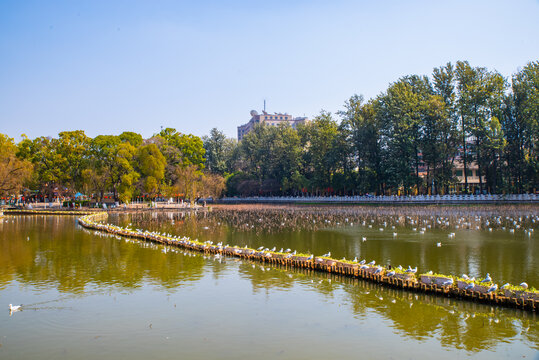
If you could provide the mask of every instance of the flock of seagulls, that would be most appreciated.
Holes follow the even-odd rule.
[[[422,235],[430,229],[437,228],[452,227],[456,229],[477,229],[484,228],[490,231],[494,228],[503,230],[508,229],[513,234],[515,229],[519,229],[525,224],[534,224],[539,222],[539,216],[522,216],[517,218],[511,217],[485,217],[481,215],[476,215],[472,217],[456,217],[432,216],[421,219],[417,216],[403,216],[392,219],[393,223],[386,221],[380,223],[379,231],[384,231],[388,226],[395,230],[395,225],[402,226],[411,225],[412,231],[418,231]],[[337,222],[338,217],[335,213],[331,219],[321,219],[319,214],[315,216],[311,214],[313,224],[324,224],[332,226],[342,224],[360,224],[372,228],[375,221],[374,219],[366,219],[360,220],[356,218],[351,221],[349,217]],[[367,264],[365,259],[360,261],[356,256],[352,262],[360,265],[362,269],[373,268],[374,275],[384,272],[383,266],[375,266],[376,262],[373,260]],[[276,251],[276,246],[270,249],[261,246],[255,251],[247,248],[241,249],[234,245],[234,251],[238,252],[247,251],[269,257]],[[491,275],[487,273],[486,277],[479,283],[483,285],[490,285],[487,291],[488,293],[507,288],[511,285],[507,283],[500,287],[492,281]],[[175,239],[181,239],[168,233],[151,232],[138,229],[135,231],[147,234],[163,235]],[[281,248],[278,253],[286,253],[287,258],[296,255],[296,251]],[[410,266],[404,271],[400,265],[399,268],[402,272],[415,274],[418,269]],[[476,286],[475,277],[464,287],[469,290]],[[290,226],[285,220],[291,216],[287,214],[279,223],[283,226]],[[306,259],[321,261],[320,258],[311,253]],[[394,277],[397,272],[391,268],[385,275]],[[258,220],[250,223],[265,223],[265,218],[261,216]],[[533,234],[533,228],[523,228],[526,234]],[[444,282],[444,286],[453,285],[453,278]],[[456,236],[455,232],[451,232],[447,235],[450,240]],[[321,258],[330,258],[332,252],[328,251]],[[228,248],[231,246],[218,243],[219,248]],[[523,282],[519,285],[526,290],[528,285]],[[361,242],[367,241],[367,237],[362,235]],[[393,237],[396,238],[399,234],[393,230]],[[437,242],[436,247],[442,247],[442,242]]]
[[[493,283],[489,287],[486,292],[489,293],[495,292],[499,289],[502,290],[509,289],[511,285],[510,283],[506,283],[499,287],[498,288],[498,284],[494,283],[490,273],[486,273],[485,278],[478,283],[484,285],[482,284],[488,285],[486,284]],[[470,281],[464,288],[466,290],[473,290],[476,286],[476,281],[475,277],[470,278],[467,274],[464,274],[460,277],[465,280]],[[525,290],[530,286],[525,282],[523,282],[518,285]]]
[[[336,226],[362,226],[370,228],[377,228],[383,231],[387,228],[406,227],[422,234],[432,229],[482,229],[490,231],[499,230],[507,231],[512,234],[522,231],[530,237],[533,233],[533,229],[539,221],[539,215],[534,215],[525,214],[514,211],[507,211],[502,215],[491,216],[492,212],[489,206],[478,207],[473,209],[457,209],[441,208],[436,210],[430,209],[414,209],[411,215],[409,209],[405,209],[394,207],[363,209],[359,212],[353,208],[336,206],[329,209],[321,209],[314,206],[304,206],[299,212],[297,206],[259,206],[231,205],[224,209],[214,209],[210,215],[203,212],[192,213],[185,215],[176,214],[169,222],[181,217],[183,219],[191,217],[202,225],[199,229],[214,230],[216,224],[232,226],[239,231],[253,231],[257,233],[268,233],[286,230],[290,228],[315,230],[320,228]],[[142,220],[158,221],[160,216],[154,217],[149,214],[140,214]],[[448,237],[455,236],[449,233]]]

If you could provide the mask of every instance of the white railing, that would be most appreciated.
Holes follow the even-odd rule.
[[[407,196],[386,195],[382,196],[307,196],[280,196],[268,197],[264,196],[252,197],[235,197],[218,199],[218,202],[222,203],[245,202],[298,203],[479,203],[502,202],[539,202],[539,194],[506,194],[492,195],[429,195]]]

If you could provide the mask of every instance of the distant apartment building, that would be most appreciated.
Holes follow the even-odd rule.
[[[293,117],[286,113],[276,113],[270,114],[263,110],[261,115],[255,110],[250,111],[251,118],[248,123],[238,126],[238,141],[241,141],[243,137],[253,129],[256,124],[265,123],[270,126],[278,126],[281,124],[286,123],[295,129],[298,124],[307,122],[310,120],[306,117]]]
[[[462,193],[465,189],[466,179],[468,184],[468,192],[474,194],[479,192],[481,182],[485,185],[486,183],[486,176],[481,176],[481,181],[479,175],[479,165],[474,161],[468,160],[465,170],[464,166],[462,151],[462,147],[459,147],[458,151],[452,163],[453,167],[452,172],[453,177],[458,181],[449,187],[450,194],[457,194]],[[419,155],[420,160],[419,167],[419,176],[425,179],[427,176],[427,166],[422,160],[422,154]],[[475,145],[472,141],[468,141],[467,143],[468,155],[472,159],[475,154]],[[430,193],[432,187],[431,184],[427,184]],[[465,177],[465,171],[467,179]]]

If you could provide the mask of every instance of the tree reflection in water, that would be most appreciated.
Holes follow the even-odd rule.
[[[294,291],[308,291],[328,303],[327,311],[337,311],[335,304],[341,305],[359,322],[376,314],[386,320],[389,327],[400,336],[420,342],[435,339],[445,347],[474,352],[495,348],[497,343],[518,341],[526,343],[528,347],[539,350],[539,331],[537,314],[512,309],[494,308],[484,305],[381,287],[371,283],[350,278],[301,270],[199,254],[130,239],[119,238],[86,230],[76,225],[76,217],[28,216],[10,216],[0,222],[0,291],[14,281],[44,289],[54,288],[63,293],[84,295],[94,288],[136,289],[147,284],[154,284],[170,292],[176,292],[188,286],[195,286],[202,278],[211,276],[215,281],[230,276],[249,281],[254,293],[263,292],[272,297],[277,292],[288,292],[287,301],[294,301]],[[241,245],[273,240],[278,247],[293,244],[297,247],[316,247],[322,233],[335,246],[330,249],[336,253],[354,250],[358,242],[342,242],[343,232],[307,229],[287,234],[280,230],[269,234],[237,228],[220,213],[185,213],[144,213],[127,216],[123,215],[111,220],[126,224],[131,223],[133,228],[146,226],[152,229],[177,234],[193,233],[205,234],[204,238]],[[356,216],[352,221],[391,223],[391,217],[369,218],[370,213]],[[331,222],[352,222],[349,208],[341,214],[334,213]],[[378,256],[383,257],[386,252],[378,245]],[[459,209],[454,218],[464,218]],[[268,222],[272,216],[269,211],[264,217]],[[293,215],[286,213],[282,218],[291,219]],[[308,223],[312,218],[304,217],[302,221]],[[320,213],[316,221],[324,222]],[[327,251],[328,243],[324,243],[323,252]],[[519,271],[519,266],[513,266],[512,271]],[[518,218],[519,214],[513,214],[509,218]],[[487,259],[489,265],[497,259]],[[526,243],[534,250],[536,245]],[[461,224],[472,221],[467,218]],[[423,253],[427,258],[430,250]],[[490,256],[488,250],[484,256]]]

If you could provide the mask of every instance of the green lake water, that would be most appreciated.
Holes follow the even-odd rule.
[[[316,359],[339,358],[452,359],[456,358],[505,359],[521,358],[536,359],[539,351],[539,319],[538,314],[386,288],[360,280],[267,265],[229,258],[218,258],[134,240],[108,236],[81,228],[72,216],[5,216],[0,223],[0,359],[171,359]],[[233,245],[280,247],[318,255],[331,251],[334,258],[364,258],[385,265],[418,266],[419,271],[482,276],[488,271],[497,283],[526,281],[539,288],[539,212],[536,207],[464,208],[396,208],[326,207],[322,209],[295,207],[249,210],[215,209],[211,212],[144,212],[133,214],[112,214],[107,222]],[[9,314],[9,303],[22,305],[24,310]]]

